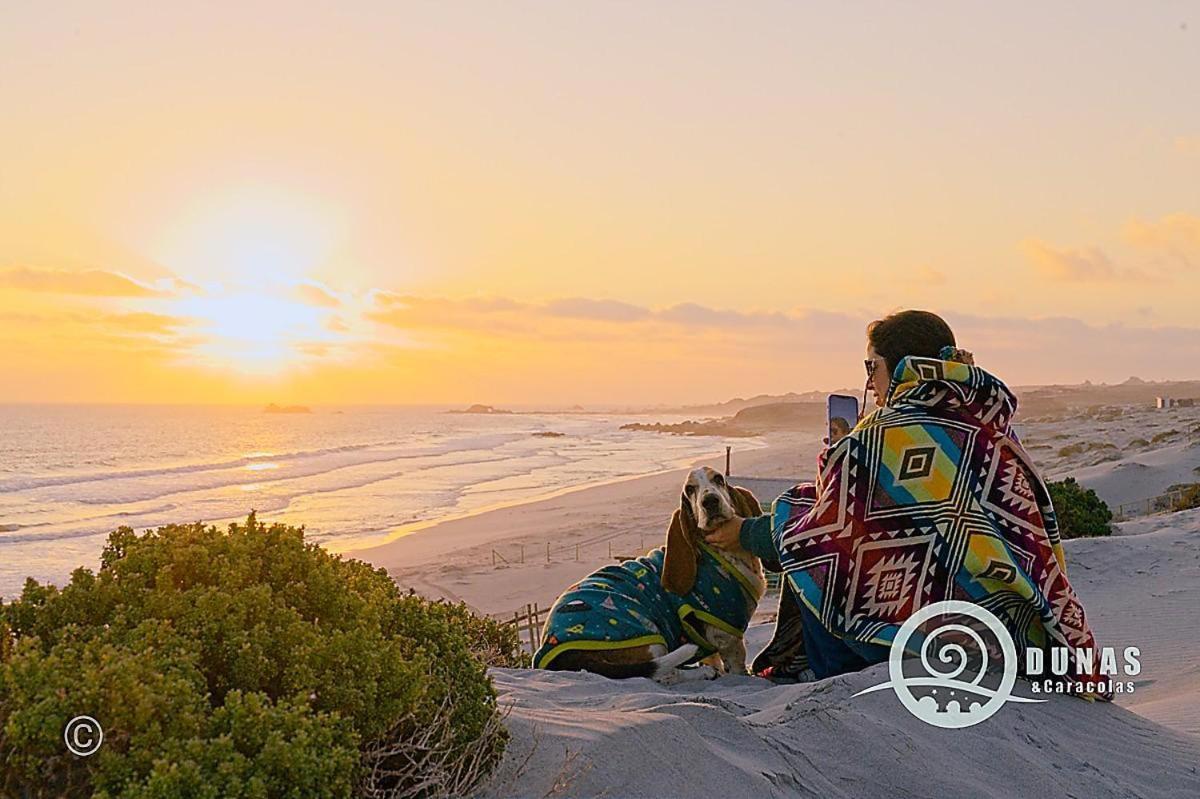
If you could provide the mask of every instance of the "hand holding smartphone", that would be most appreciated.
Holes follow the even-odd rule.
[[[830,447],[836,446],[856,425],[859,417],[859,403],[857,398],[852,396],[836,394],[830,394],[827,399],[828,443]]]

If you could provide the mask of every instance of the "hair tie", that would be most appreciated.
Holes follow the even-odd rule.
[[[948,345],[939,350],[939,358],[942,360],[955,362],[973,366],[974,364],[974,357],[972,353],[964,349],[958,348],[952,345]]]

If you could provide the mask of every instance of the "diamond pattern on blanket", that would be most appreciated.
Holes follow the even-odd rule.
[[[902,621],[922,606],[922,589],[932,550],[934,535],[911,535],[862,544],[857,550],[855,569],[846,615],[851,625],[866,618],[875,621]]]
[[[1029,481],[1027,471],[1018,452],[1009,443],[1001,443],[993,453],[987,476],[982,488],[981,494],[983,507],[1019,529],[1036,533],[1045,527],[1034,488]]]
[[[932,423],[918,423],[887,427],[883,431],[879,465],[876,482],[871,491],[871,511],[886,510],[926,503],[935,503],[947,501],[953,492],[955,479],[962,461],[966,434],[949,426]]]

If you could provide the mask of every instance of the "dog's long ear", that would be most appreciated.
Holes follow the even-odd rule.
[[[740,517],[747,518],[762,515],[762,510],[760,504],[754,495],[747,489],[737,486],[729,486],[731,499],[735,510]]]
[[[685,595],[691,592],[696,580],[699,551],[694,542],[698,531],[685,498],[681,504],[681,508],[674,512],[668,529],[664,558],[662,584],[665,590],[678,595]]]

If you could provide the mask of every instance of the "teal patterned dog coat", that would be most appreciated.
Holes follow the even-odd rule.
[[[534,668],[548,668],[554,659],[565,650],[619,649],[642,645],[663,644],[669,651],[689,642],[697,645],[700,651],[688,662],[695,662],[713,653],[717,649],[700,634],[697,619],[741,638],[758,599],[755,587],[720,553],[700,542],[703,553],[699,559],[695,584],[687,596],[667,592],[662,585],[665,548],[655,549],[636,559],[603,567],[567,589],[553,605],[543,631],[543,643],[532,659]]]

